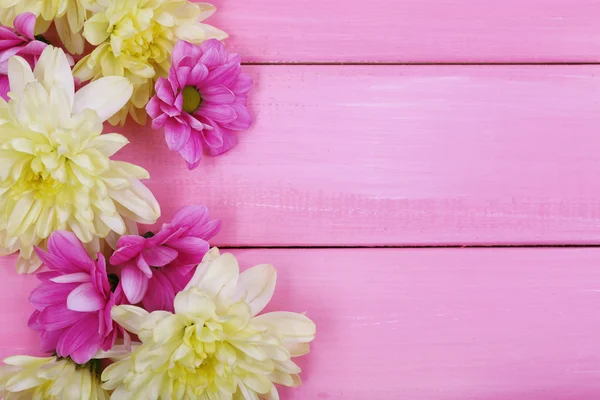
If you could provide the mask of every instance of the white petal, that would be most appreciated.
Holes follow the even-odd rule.
[[[253,318],[252,322],[261,325],[268,327],[271,333],[284,340],[288,339],[292,341],[301,342],[309,342],[313,340],[316,333],[316,324],[307,317],[301,314],[289,312],[271,312]]]
[[[35,81],[35,78],[31,69],[30,65],[22,58],[18,56],[14,56],[9,59],[8,64],[8,74],[10,85],[10,92],[18,96],[22,93],[26,85],[30,82]]]
[[[125,105],[129,100],[133,92],[133,86],[127,78],[115,76],[109,76],[97,80],[86,85],[75,94],[75,102],[72,113],[76,114],[86,109],[90,109],[95,111],[103,122],[111,117]]]
[[[148,316],[149,314],[147,311],[139,307],[134,306],[130,305],[121,305],[121,306],[112,307],[111,314],[112,319],[128,331],[135,334],[139,334],[141,325]]]
[[[177,294],[174,301],[174,307],[176,313],[206,320],[214,316],[215,312],[215,304],[197,289],[191,288]]]
[[[44,50],[34,69],[34,76],[41,82],[48,92],[54,87],[58,87],[62,89],[68,101],[69,106],[73,107],[74,91],[74,80],[68,59],[63,50],[49,45]]]
[[[106,157],[110,157],[116,153],[126,145],[130,142],[125,136],[115,133],[110,133],[108,134],[103,134],[97,137],[93,140],[92,145],[101,153]]]
[[[275,289],[277,274],[275,269],[272,265],[262,264],[250,268],[242,273],[239,278],[236,296],[237,299],[243,300],[251,307],[252,317],[261,312],[271,299]]]
[[[191,285],[205,292],[211,296],[216,298],[223,287],[229,284],[236,284],[239,276],[239,266],[235,257],[231,253],[227,253],[220,256],[216,259],[208,264],[205,272],[197,270],[188,287]]]

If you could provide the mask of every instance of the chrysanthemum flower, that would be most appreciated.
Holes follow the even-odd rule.
[[[9,90],[8,73],[8,61],[11,56],[18,55],[28,62],[33,69],[40,55],[47,45],[46,43],[36,40],[34,36],[34,29],[36,18],[34,14],[30,13],[23,13],[16,17],[14,21],[14,30],[5,26],[0,26],[0,97],[8,100],[7,94]]]
[[[7,26],[12,26],[17,15],[26,12],[32,13],[38,16],[38,22],[36,26],[36,34],[44,33],[48,28],[54,21],[61,40],[69,52],[76,54],[81,54],[84,49],[84,40],[81,34],[85,20],[89,10],[93,9],[96,0],[0,0],[0,23]]]
[[[91,54],[80,60],[75,69],[75,76],[84,81],[112,75],[124,76],[131,81],[134,87],[134,93],[130,103],[109,121],[114,124],[124,123],[129,112],[137,123],[145,124],[146,116],[144,108],[152,95],[155,81],[158,76],[167,76],[170,65],[170,54],[177,40],[182,39],[197,43],[212,38],[223,39],[227,37],[225,33],[211,26],[198,22],[207,18],[214,13],[216,7],[205,3],[194,3],[187,0],[106,0],[104,8],[85,22],[84,29],[84,37],[92,44],[97,46]]]
[[[162,310],[173,311],[173,301],[177,293],[183,290],[192,277],[196,268],[210,248],[208,241],[219,232],[221,224],[221,220],[210,220],[207,208],[203,206],[186,206],[177,212],[170,223],[164,224],[156,234],[149,232],[143,236],[133,235],[122,236],[117,242],[116,249],[110,259],[112,265],[121,266],[121,282],[124,292],[130,303],[135,304],[141,302],[146,310],[151,311]]]
[[[179,41],[173,50],[171,66],[168,79],[160,77],[156,84],[156,95],[151,99],[146,108],[151,118],[153,130],[164,127],[166,141],[170,150],[179,152],[186,161],[189,169],[197,167],[204,151],[214,156],[224,153],[235,145],[234,131],[248,130],[252,122],[252,117],[246,106],[247,94],[253,86],[251,77],[241,71],[241,57],[236,54],[228,54],[222,43],[216,40],[209,40],[197,46],[185,41]]]
[[[108,400],[110,396],[108,392],[101,387],[99,377],[99,365],[94,362],[83,366],[79,366],[69,359],[53,357],[44,358],[27,356],[13,356],[4,360],[5,365],[0,367],[0,396],[5,400],[27,400],[31,399],[56,400]]]
[[[111,116],[127,102],[132,92],[131,84],[124,77],[108,77],[89,84],[74,94],[74,81],[67,58],[62,50],[48,46],[42,54],[33,72],[25,60],[16,56],[9,59],[10,102],[0,99],[0,225],[0,245],[5,254],[20,250],[20,259],[17,265],[18,272],[31,272],[39,268],[39,261],[33,254],[34,246],[42,245],[53,230],[72,230],[82,242],[93,245],[113,231],[124,235],[126,228],[123,217],[142,223],[154,223],[160,214],[158,203],[152,194],[139,180],[148,178],[148,173],[136,165],[112,160],[109,158],[129,142],[120,134],[102,134],[102,122]]]
[[[118,306],[113,309],[112,317],[128,330],[139,335],[142,344],[129,356],[108,367],[102,374],[105,389],[115,390],[111,398],[118,400],[137,398],[182,399],[238,399],[255,400],[259,398],[278,399],[276,384],[294,387],[300,385],[299,368],[290,358],[308,353],[310,343],[314,338],[316,328],[314,323],[304,315],[286,312],[274,312],[256,316],[270,301],[275,288],[276,272],[271,265],[258,265],[240,274],[237,261],[231,253],[218,256],[218,251],[212,249],[197,270],[187,289],[175,297],[175,314],[159,311],[151,313],[134,306]]]
[[[79,364],[87,363],[100,349],[107,351],[111,349],[120,333],[127,339],[130,337],[112,320],[110,313],[113,306],[124,303],[124,296],[117,275],[107,275],[105,259],[100,253],[97,260],[92,260],[76,236],[70,232],[56,231],[50,237],[48,243],[48,252],[36,249],[41,260],[50,271],[37,274],[42,283],[31,293],[30,302],[36,310],[30,318],[29,327],[41,332],[41,352],[54,353],[62,357],[70,357]]]

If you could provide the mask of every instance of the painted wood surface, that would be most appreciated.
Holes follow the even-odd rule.
[[[600,244],[600,135],[600,66],[247,66],[257,85],[250,102],[257,119],[253,129],[241,135],[239,147],[218,158],[206,158],[196,171],[188,172],[179,154],[168,152],[162,133],[130,124],[123,131],[132,141],[122,157],[144,165],[151,173],[150,188],[156,193],[167,219],[182,205],[201,202],[225,222],[216,244],[230,246],[370,246],[504,244]]]
[[[600,271],[598,264],[600,249],[264,249],[235,251],[243,268],[260,263],[273,263],[278,269],[278,287],[268,310],[282,309],[307,313],[317,324],[318,330],[312,353],[298,361],[303,370],[304,387],[283,392],[282,399],[302,400],[315,399],[496,400],[590,400],[600,398],[600,313]],[[9,262],[2,258],[3,278],[0,282],[0,315],[4,316],[0,336],[0,356],[23,352],[33,352],[37,347],[37,339],[23,327],[30,311],[26,292],[35,285],[35,278],[15,275]]]
[[[211,0],[220,9],[210,22],[229,32],[231,48],[242,53],[247,62],[422,62],[600,62],[600,29],[597,18],[600,13],[600,0],[424,0],[373,0],[368,2],[339,0],[309,1],[254,0],[250,1]]]

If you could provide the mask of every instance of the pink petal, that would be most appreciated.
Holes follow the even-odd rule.
[[[98,334],[98,321],[96,313],[86,314],[86,316],[81,322],[70,327],[61,337],[58,342],[56,351],[59,356],[64,357],[70,356],[77,364],[84,364],[90,360],[100,347],[101,339]]]
[[[40,338],[40,350],[45,353],[51,353],[55,352],[57,346],[61,336],[63,335],[66,330],[64,329],[53,331],[42,331]]]
[[[20,37],[11,29],[5,26],[0,26],[0,41],[4,42],[8,41],[12,42],[9,44],[15,43],[20,44],[18,43],[23,43],[25,40],[21,37]],[[3,47],[3,48],[10,47],[12,46],[5,46],[7,47]],[[1,44],[4,45],[4,43]]]
[[[163,113],[157,117],[152,120],[152,129],[157,130],[162,128],[170,117],[166,114]]]
[[[92,283],[82,283],[70,293],[67,299],[67,306],[71,311],[87,312],[91,312],[100,310],[104,308],[106,301],[104,297],[98,292]]]
[[[185,254],[189,257],[197,257],[199,264],[202,260],[203,256],[207,253],[210,248],[210,246],[208,242],[202,239],[195,237],[188,237],[182,238],[171,241],[168,245],[179,252]]]
[[[54,331],[54,330],[66,328],[78,323],[89,314],[70,310],[68,310],[66,303],[53,305],[48,307],[41,312],[38,318],[38,322],[43,326],[45,330]]]
[[[36,247],[35,249],[36,253],[44,265],[50,269],[54,271],[58,271],[64,273],[70,273],[81,272],[81,270],[69,262],[58,257],[53,254],[48,253]]]
[[[201,94],[204,101],[208,103],[219,104],[226,104],[233,103],[235,99],[235,94],[230,90],[226,87],[222,85],[213,86],[204,88]]]
[[[32,313],[28,320],[28,327],[33,330],[40,331],[44,330],[43,329],[42,325],[38,322],[38,318],[41,312],[37,310]]]
[[[58,277],[63,275],[59,272],[55,271],[46,271],[42,272],[36,273],[36,277],[41,281],[51,281],[53,278]]]
[[[191,66],[179,66],[176,71],[176,75],[179,86],[181,88],[185,87],[188,83],[188,77],[190,76],[192,68]]]
[[[150,281],[147,293],[142,302],[145,309],[150,312],[160,310],[174,312],[173,302],[175,295],[175,290],[172,284],[159,269],[154,275],[152,280]]]
[[[183,207],[175,213],[171,221],[173,225],[187,228],[191,228],[199,224],[205,223],[209,219],[209,215],[207,207],[200,205],[192,205]]]
[[[228,151],[236,145],[236,138],[231,132],[226,130],[222,130],[223,134],[222,139],[223,137],[223,144],[218,147],[209,147],[208,150],[209,154],[213,156],[217,156],[222,154]]]
[[[159,77],[155,86],[156,91],[156,95],[164,102],[168,104],[173,104],[175,99],[173,89],[169,81],[163,77]]]
[[[199,224],[194,227],[185,234],[188,236],[192,236],[200,238],[208,241],[208,240],[212,238],[220,231],[221,227],[221,219],[216,219],[209,222],[203,224]]]
[[[242,104],[238,103],[234,103],[230,105],[234,108],[237,116],[236,120],[229,123],[223,125],[224,128],[232,130],[239,131],[247,130],[251,125],[253,120],[252,116],[246,106]]]
[[[47,47],[47,44],[43,42],[39,41],[36,40],[29,43],[24,47],[20,53],[21,54],[40,56],[45,48]]]
[[[160,116],[162,112],[160,108],[161,100],[155,94],[150,100],[147,104],[146,106],[146,110],[148,114],[151,118],[155,119]]]
[[[132,304],[136,304],[140,302],[148,290],[149,279],[140,269],[133,265],[128,264],[122,268],[120,283],[128,300]]]
[[[203,103],[196,113],[200,115],[215,121],[222,123],[228,123],[234,121],[237,117],[234,109],[230,104],[226,104]]]
[[[143,256],[140,255],[136,260],[136,264],[137,268],[148,278],[151,278],[153,273],[152,270],[148,264],[145,260]]]
[[[21,35],[31,40],[35,39],[34,38],[34,31],[36,20],[36,16],[32,13],[27,12],[19,15],[14,19],[13,24],[17,32]]]
[[[98,253],[96,263],[95,278],[96,278],[93,282],[95,289],[101,294],[109,294],[111,289],[106,267],[106,261],[104,256],[102,253]]]
[[[37,310],[41,311],[51,306],[59,304],[66,304],[67,296],[80,284],[74,283],[66,284],[62,284],[50,282],[42,282],[37,288],[33,290],[29,298],[31,305]]]
[[[241,66],[239,61],[232,61],[224,65],[216,67],[215,69],[211,70],[208,77],[203,81],[203,85],[208,86],[217,85],[222,84],[228,86],[234,83],[237,78],[241,72]]]
[[[208,69],[205,65],[201,64],[196,64],[193,68],[188,78],[188,83],[196,86],[203,82],[209,74],[209,70]]]
[[[25,45],[21,46],[15,46],[5,50],[4,51],[0,53],[0,63],[5,63],[8,59],[17,54],[23,49],[25,48]],[[2,71],[3,73],[7,73],[7,70],[6,72]]]
[[[90,276],[88,273],[82,272],[77,272],[79,273],[75,273],[63,275],[58,276],[51,279],[50,280],[55,283],[78,283],[89,282],[90,280]]]
[[[188,42],[183,40],[179,40],[175,45],[172,51],[172,64],[177,67],[179,64],[180,60],[191,53],[194,45]]]
[[[189,125],[180,123],[174,119],[171,119],[166,122],[165,127],[165,138],[168,146],[171,151],[180,151],[186,143],[190,137],[191,129]]]
[[[204,124],[198,120],[193,116],[187,113],[183,113],[182,116],[185,122],[195,131],[200,131],[204,129]]]
[[[144,259],[149,266],[156,267],[160,267],[164,266],[174,260],[178,255],[177,251],[168,247],[162,246],[157,246],[151,248],[145,249],[142,254]]]
[[[172,224],[164,224],[158,232],[153,236],[147,239],[146,247],[148,248],[163,245],[164,243],[172,238],[181,234],[179,227],[175,226],[171,223]]]
[[[84,247],[75,234],[65,231],[55,231],[50,236],[48,242],[48,248],[49,252],[65,260],[67,260],[73,265],[86,272],[91,272],[93,266],[93,262],[88,255]]]
[[[202,157],[203,149],[202,138],[201,134],[195,133],[191,134],[189,139],[185,146],[180,150],[181,156],[187,161],[189,170],[196,168],[199,164]]]
[[[206,65],[209,69],[214,68],[225,63],[227,60],[227,52],[224,46],[220,41],[215,39],[211,39],[202,43],[200,47],[202,48],[203,54],[199,61],[202,64]]]
[[[110,263],[113,265],[120,265],[126,262],[131,260],[141,253],[144,248],[145,244],[145,240],[143,237],[135,235],[126,235],[120,237],[116,245],[116,250],[110,258]]]
[[[236,95],[245,94],[251,90],[253,86],[253,81],[249,74],[241,73],[230,87],[230,88]]]
[[[224,132],[220,125],[208,119],[211,129],[207,129],[202,132],[203,137],[205,142],[209,148],[220,148],[223,144],[223,138]]]
[[[7,101],[9,100],[8,96],[8,92],[10,91],[9,81],[7,76],[5,75],[0,75],[0,97]]]

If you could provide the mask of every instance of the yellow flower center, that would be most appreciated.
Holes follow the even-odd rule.
[[[187,86],[182,90],[183,100],[183,110],[188,113],[192,114],[198,109],[201,104],[203,100],[199,92],[195,87],[191,86]]]
[[[63,184],[54,179],[46,172],[36,173],[29,169],[25,169],[21,175],[19,180],[11,187],[11,195],[14,200],[19,200],[25,193],[33,193],[34,198],[37,200],[49,201],[50,203],[54,202],[57,194],[61,192],[63,188]]]
[[[130,37],[123,41],[121,49],[122,53],[128,57],[137,61],[141,61],[150,64],[160,64],[169,58],[169,55],[172,48],[171,39],[172,41],[172,33],[163,26],[154,21],[151,21],[148,28],[139,31]]]

